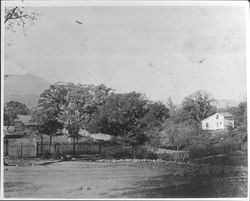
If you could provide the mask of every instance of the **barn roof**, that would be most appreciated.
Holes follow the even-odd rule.
[[[35,125],[37,124],[33,121],[32,120],[32,116],[30,115],[17,115],[17,119],[16,117],[15,121],[20,121],[26,126],[31,125]]]

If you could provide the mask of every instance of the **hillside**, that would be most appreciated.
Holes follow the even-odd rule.
[[[46,80],[38,76],[30,74],[25,74],[27,75],[5,75],[4,82],[4,102],[7,102],[11,100],[18,101],[25,104],[30,107],[32,107],[36,106],[38,100],[40,95],[45,89],[49,87],[50,83]]]

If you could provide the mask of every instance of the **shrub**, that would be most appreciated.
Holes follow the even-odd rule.
[[[146,158],[149,159],[154,159],[154,160],[158,159],[157,154],[155,153],[149,152],[151,153],[148,153]]]
[[[158,158],[162,160],[169,161],[175,161],[176,158],[174,156],[170,154],[162,153],[163,154],[158,154]]]
[[[106,158],[110,158],[121,159],[128,158],[132,158],[132,154],[127,151],[121,150],[109,150],[111,151],[107,151],[105,155]]]
[[[41,158],[50,158],[51,156],[50,152],[49,151],[45,151],[41,156]]]

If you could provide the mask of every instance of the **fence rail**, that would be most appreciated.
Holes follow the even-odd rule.
[[[207,156],[222,154],[229,154],[239,150],[242,150],[241,144],[235,143],[237,144],[228,144],[217,146],[212,146],[204,148],[202,148],[192,149],[189,154],[190,158],[197,158]]]
[[[12,145],[5,148],[5,153],[4,151],[5,156],[10,155],[8,156],[13,156],[18,158],[35,157],[36,157],[36,146],[34,145],[25,145],[21,144],[19,145],[14,145],[14,146]]]
[[[72,143],[51,143],[53,144],[38,142],[36,148],[37,148],[36,152],[37,156],[46,155],[53,155],[74,154],[99,154],[104,156],[107,155],[115,156],[120,157],[127,156],[136,157],[140,157],[142,158],[150,154],[150,152],[146,146],[128,146],[116,145],[112,145],[108,143],[95,143],[91,142],[91,143],[84,142],[76,143],[75,146],[75,153],[74,152],[74,144]]]
[[[80,155],[89,154],[98,154],[104,157],[124,158],[128,157],[139,158],[149,158],[154,159],[159,158],[165,160],[175,160],[180,153],[175,151],[163,153],[159,153],[155,150],[153,150],[149,147],[145,146],[133,146],[115,145],[108,143],[85,142],[75,143],[75,153],[74,152],[74,143],[52,143],[51,145],[47,142],[36,142],[32,144],[24,143],[8,143],[8,141],[4,141],[4,152],[5,156],[11,156],[19,158],[30,157],[38,157],[46,155],[50,155],[58,156],[66,154],[74,154]],[[224,154],[229,154],[235,151],[240,150],[246,150],[247,148],[241,146],[241,144],[227,144],[223,145],[217,146],[212,146],[204,148],[194,149],[190,150],[187,155],[187,158],[197,158],[211,155]],[[180,154],[185,154],[184,152]]]

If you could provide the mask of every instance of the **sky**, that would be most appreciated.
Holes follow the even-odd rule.
[[[5,63],[4,68],[5,74],[24,74],[28,73],[40,76],[52,83],[60,81],[89,84],[98,84],[102,83],[114,89],[118,92],[123,92],[137,91],[145,94],[149,99],[165,101],[170,95],[174,102],[180,103],[184,97],[200,89],[210,92],[216,99],[242,100],[246,95],[246,29],[245,8],[240,6],[122,6],[96,6],[84,7],[41,7],[31,8],[40,13],[38,20],[34,25],[26,24],[25,28],[18,27],[15,32],[5,29]]]

